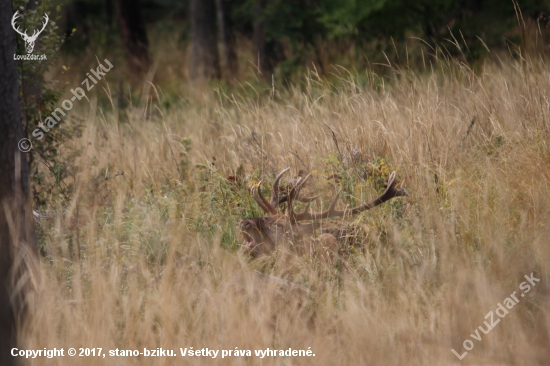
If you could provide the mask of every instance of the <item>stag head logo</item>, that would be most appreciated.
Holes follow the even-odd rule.
[[[27,35],[27,29],[23,32],[20,31],[18,26],[16,26],[16,21],[20,16],[19,11],[16,11],[12,18],[12,26],[15,31],[21,35],[25,43],[25,46],[28,54],[32,53],[35,45],[36,40],[45,28],[49,20],[48,14],[44,13],[44,20],[43,25],[41,30],[35,30],[31,36]]]

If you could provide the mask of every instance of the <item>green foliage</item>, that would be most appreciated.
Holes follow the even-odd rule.
[[[357,26],[374,11],[380,8],[387,0],[372,0],[364,1],[348,0],[336,2],[331,0],[314,1],[310,0],[287,1],[283,0],[272,0],[260,2],[256,0],[247,0],[240,2],[235,2],[233,11],[234,23],[238,24],[237,31],[250,35],[253,23],[260,22],[264,25],[266,43],[270,44],[276,54],[276,59],[282,61],[283,75],[289,74],[283,70],[293,71],[303,62],[303,58],[308,55],[318,42],[324,39],[330,39],[350,37],[357,35]],[[259,8],[258,3],[263,4]]]
[[[22,16],[16,21],[21,30],[27,30],[30,35],[33,31],[42,25],[44,14],[49,15],[49,21],[41,34],[37,38],[33,53],[46,56],[46,60],[36,61],[18,60],[18,69],[21,85],[21,97],[25,128],[25,133],[33,144],[33,148],[29,153],[29,159],[31,167],[31,180],[33,184],[35,203],[39,205],[45,204],[49,196],[59,196],[67,202],[74,188],[72,184],[67,182],[68,178],[75,176],[76,168],[73,163],[81,151],[74,151],[65,159],[61,159],[60,149],[71,137],[81,134],[82,122],[78,122],[70,125],[60,123],[46,133],[42,139],[38,140],[32,136],[32,132],[39,128],[38,124],[46,119],[55,108],[59,108],[60,101],[64,88],[56,85],[55,81],[47,81],[45,75],[49,68],[58,63],[59,50],[63,42],[63,38],[59,33],[57,22],[60,18],[56,15],[62,10],[59,6],[54,10],[51,1],[45,0],[37,3],[35,8],[29,7],[29,0],[16,0],[14,6]],[[17,37],[17,54],[26,54],[25,45],[21,37]]]
[[[347,0],[335,2],[336,1],[324,0],[320,6],[320,15],[319,20],[326,30],[328,37],[332,37],[336,38],[353,36],[357,35],[358,26],[368,18],[372,12],[382,8],[388,0],[371,0],[367,1]]]
[[[462,52],[467,54],[468,58],[474,60],[487,54],[486,45],[490,48],[501,48],[505,46],[504,39],[505,34],[513,42],[520,43],[521,39],[506,33],[518,25],[517,8],[525,18],[536,18],[542,13],[549,11],[550,5],[547,0],[519,0],[516,8],[513,1],[487,0],[474,1],[454,0],[421,0],[417,1],[397,0],[370,0],[366,1],[348,0],[339,1],[325,0],[312,1],[306,0],[293,1],[267,0],[258,18],[255,8],[256,0],[247,0],[234,12],[241,24],[241,32],[251,28],[251,24],[256,21],[261,21],[265,24],[266,41],[276,45],[280,60],[290,59],[281,67],[294,69],[310,51],[310,46],[321,40],[335,39],[367,43],[373,41],[383,43],[391,38],[399,42],[405,41],[406,37],[413,36],[423,39],[433,46],[442,44],[447,47],[453,36],[460,40],[460,50],[456,47],[448,47],[448,51],[455,56]]]
[[[267,64],[275,67],[275,80],[290,79],[302,72],[313,63],[325,76],[330,70],[330,65],[337,64],[349,68],[361,68],[389,60],[393,64],[415,66],[426,61],[424,57],[435,52],[429,47],[438,47],[448,54],[474,61],[487,56],[491,50],[507,49],[510,42],[519,45],[522,41],[516,9],[520,10],[528,25],[550,10],[550,0],[517,0],[515,8],[513,0],[362,0],[292,0],[228,0],[230,23],[238,39],[254,39],[254,24],[261,23],[264,31]],[[123,58],[113,3],[97,0],[70,0],[67,5],[67,17],[63,25],[65,34],[76,31],[63,48],[66,54],[80,55],[86,47],[91,54],[102,54],[106,52]],[[190,36],[189,1],[163,0],[137,1],[148,27],[150,40],[172,38],[182,50],[187,49]],[[238,42],[238,48],[246,52],[251,50],[252,42]],[[151,41],[151,52],[162,54],[161,47]],[[398,54],[407,53],[407,57],[394,57],[394,51]],[[428,43],[414,41],[415,47],[410,43],[415,37]],[[158,61],[162,64],[168,57],[160,56]],[[541,35],[546,38],[543,23]],[[62,0],[48,0],[58,4]]]
[[[30,125],[34,124],[53,109],[56,102],[60,99],[61,91],[52,84],[47,82],[44,75],[49,68],[58,61],[58,51],[62,43],[62,39],[57,33],[58,27],[56,22],[56,18],[52,17],[50,6],[48,1],[40,2],[35,9],[26,9],[28,6],[28,0],[18,0],[14,2],[14,7],[22,16],[17,19],[17,24],[23,32],[25,29],[29,35],[42,24],[44,13],[48,14],[50,17],[48,24],[38,38],[33,53],[45,55],[47,59],[39,61],[18,61],[18,67],[21,83],[21,98],[23,106],[23,112],[28,129]],[[17,54],[26,54],[25,45],[21,37],[16,36],[16,50]]]
[[[520,24],[518,20],[518,8],[523,17],[535,19],[541,14],[549,10],[550,3],[546,0],[520,0],[516,2],[512,1],[490,0],[467,1],[461,0],[421,0],[412,2],[404,0],[385,1],[383,6],[373,12],[358,25],[358,29],[364,39],[372,39],[393,37],[399,40],[411,35],[424,39],[433,46],[441,44],[449,46],[449,42],[454,36],[469,59],[476,59],[487,54],[486,45],[489,49],[505,47],[505,37],[518,44],[522,41],[518,38],[510,35],[509,31]],[[456,47],[447,47],[448,51],[455,56],[461,53]],[[484,45],[478,37],[483,38]],[[516,9],[514,3],[518,4]]]

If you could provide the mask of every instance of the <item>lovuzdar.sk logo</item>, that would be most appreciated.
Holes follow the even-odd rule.
[[[42,26],[40,30],[35,29],[30,37],[27,33],[27,30],[23,31],[24,32],[20,31],[20,27],[16,25],[16,21],[20,16],[19,11],[16,11],[12,18],[12,26],[15,31],[22,36],[23,41],[25,42],[25,46],[27,53],[26,55],[18,55],[14,54],[14,60],[46,60],[47,58],[45,54],[41,55],[36,55],[32,54],[34,49],[35,43],[38,37],[43,31],[48,23],[49,19],[48,15],[44,12],[44,20]]]

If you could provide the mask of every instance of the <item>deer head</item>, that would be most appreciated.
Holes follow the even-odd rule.
[[[42,28],[40,31],[36,30],[35,29],[31,37],[27,35],[27,30],[21,32],[17,26],[16,28],[16,20],[21,16],[17,10],[12,19],[12,26],[15,31],[21,35],[25,43],[26,47],[27,53],[32,53],[35,45],[36,40],[39,35],[45,28],[49,20],[48,14],[44,14],[44,20]]]
[[[395,188],[396,173],[392,172],[388,179],[387,187],[383,194],[371,201],[352,208],[347,207],[342,210],[337,210],[336,207],[340,192],[335,195],[331,201],[329,208],[325,211],[319,212],[309,212],[309,204],[319,196],[308,198],[300,198],[299,193],[309,178],[311,174],[299,179],[284,197],[279,195],[279,184],[281,177],[291,168],[286,168],[276,177],[271,190],[271,198],[269,202],[263,195],[260,188],[261,182],[252,189],[253,198],[267,215],[263,217],[245,218],[238,225],[245,242],[243,246],[244,251],[255,257],[261,254],[268,254],[284,243],[289,242],[298,249],[303,239],[311,236],[320,225],[321,220],[331,218],[342,218],[355,215],[379,205],[395,197],[407,195],[404,190]],[[296,201],[308,203],[306,209],[300,213],[295,213],[292,204]],[[282,214],[278,212],[278,207],[282,202],[287,202],[286,213]],[[328,238],[323,239],[328,242],[335,242],[335,238]],[[330,234],[322,234],[325,236]]]

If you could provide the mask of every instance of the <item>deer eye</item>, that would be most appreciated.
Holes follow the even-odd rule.
[[[240,225],[239,224],[241,230],[247,230],[251,229],[254,225],[249,220],[245,220],[241,222]]]

